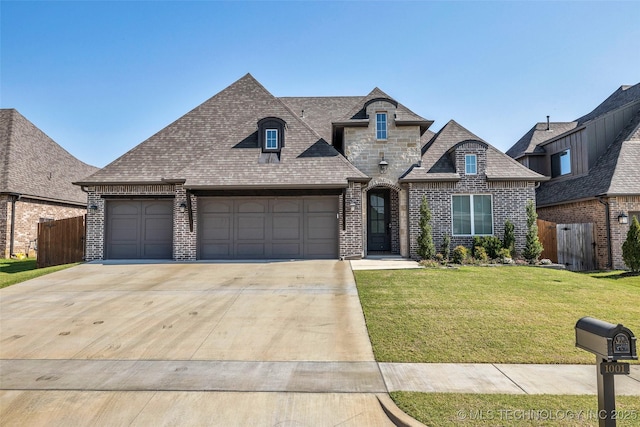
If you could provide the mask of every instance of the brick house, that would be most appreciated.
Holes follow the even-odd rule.
[[[14,109],[0,109],[0,257],[6,258],[18,253],[33,255],[37,236],[37,226],[39,222],[79,216],[86,213],[87,195],[71,183],[94,172],[99,169],[86,164],[75,158]]]
[[[534,171],[550,177],[549,182],[543,182],[536,192],[537,212],[540,219],[562,224],[579,223],[594,223],[596,268],[624,268],[622,257],[622,245],[626,238],[632,216],[640,216],[640,84],[620,87],[591,112],[571,122],[554,122],[538,123],[508,150],[507,154]]]
[[[519,164],[452,121],[437,134],[427,130],[433,122],[418,115],[377,88],[365,96],[321,97],[275,97],[248,74],[96,173],[77,182],[88,194],[87,259],[158,258],[181,260],[210,259],[240,259],[357,258],[373,254],[393,254],[416,258],[417,220],[421,198],[426,195],[435,214],[433,221],[436,240],[449,233],[454,243],[470,245],[473,235],[502,235],[505,219],[515,222],[518,248],[524,247],[525,221],[525,201],[534,199],[534,186],[545,178]]]

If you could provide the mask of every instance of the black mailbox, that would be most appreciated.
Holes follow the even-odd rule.
[[[632,332],[627,328],[620,324],[616,325],[590,317],[583,317],[577,321],[575,326],[576,338],[576,346],[585,350],[593,353],[608,361],[627,360],[634,360],[638,359],[636,348],[636,338]]]

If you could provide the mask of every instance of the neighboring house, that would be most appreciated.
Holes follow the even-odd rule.
[[[557,223],[593,223],[595,227],[596,268],[624,268],[622,257],[622,244],[626,238],[631,216],[640,214],[640,106],[640,83],[633,86],[622,86],[590,113],[572,122],[554,123],[538,123],[506,153],[531,169],[551,178],[548,182],[542,183],[536,193],[538,218]]]
[[[19,253],[29,254],[33,255],[37,236],[37,226],[39,222],[54,220],[83,215],[86,211],[87,195],[71,182],[99,170],[78,160],[66,151],[14,109],[0,109],[0,257],[6,258]]]
[[[89,195],[87,259],[162,258],[181,260],[208,259],[240,259],[357,258],[373,254],[393,254],[416,258],[417,224],[421,199],[426,195],[433,211],[434,235],[438,246],[444,234],[453,234],[453,244],[471,245],[473,235],[502,235],[506,218],[515,222],[518,248],[524,247],[526,200],[534,200],[534,186],[545,178],[517,163],[452,121],[436,135],[428,130],[433,121],[422,118],[377,88],[364,97],[275,97],[248,74],[99,171],[77,182]]]

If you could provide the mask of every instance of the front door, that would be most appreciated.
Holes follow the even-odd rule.
[[[367,223],[368,241],[367,248],[369,252],[374,251],[382,251],[387,252],[391,250],[390,227],[390,193],[388,189],[382,189],[380,190],[373,190],[368,192],[367,201]]]

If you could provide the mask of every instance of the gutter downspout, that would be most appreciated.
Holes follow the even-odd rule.
[[[603,198],[598,198],[598,201],[605,206],[606,222],[606,234],[608,254],[608,263],[607,267],[610,269],[613,269],[612,251],[611,242],[611,235],[610,212],[610,206],[608,202],[603,200]]]

